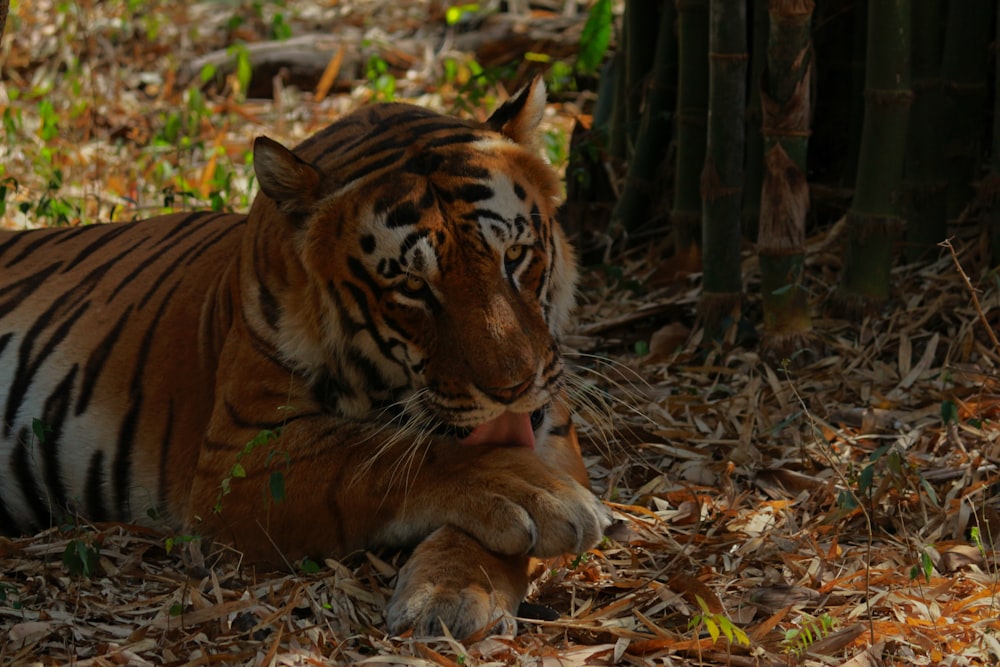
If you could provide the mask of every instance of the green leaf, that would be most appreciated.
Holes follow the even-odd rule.
[[[246,472],[244,466],[238,462],[233,464],[230,474],[231,477],[236,478],[246,478]]]
[[[280,503],[284,501],[286,497],[285,492],[285,481],[283,473],[280,471],[272,471],[269,482],[270,493],[276,503]]]
[[[45,443],[48,435],[52,431],[51,427],[44,423],[42,420],[36,418],[32,420],[32,431],[37,441],[41,443]]]
[[[591,7],[588,13],[588,18],[581,34],[579,52],[576,65],[577,71],[583,74],[595,74],[601,65],[611,40],[613,22],[612,7],[612,0],[598,0]]]
[[[303,573],[310,574],[315,574],[320,572],[321,568],[319,564],[312,560],[306,557],[301,560],[300,568]]]
[[[956,402],[949,400],[944,400],[941,405],[941,416],[943,423],[947,424],[952,423],[958,423],[958,408]]]
[[[462,20],[463,16],[469,13],[474,13],[479,11],[479,5],[474,3],[457,5],[448,8],[445,16],[447,25],[452,26]]]
[[[861,494],[866,495],[872,487],[874,474],[874,465],[867,465],[862,471],[858,479],[858,489]]]
[[[702,619],[705,626],[713,642],[717,641],[720,635],[720,631],[718,625],[710,618],[706,617]]]
[[[925,578],[928,583],[930,582],[934,567],[931,557],[927,551],[923,551],[921,554],[921,560],[922,568]]]
[[[203,66],[200,72],[200,80],[202,84],[207,83],[215,77],[217,71],[217,67],[213,64],[210,63]]]

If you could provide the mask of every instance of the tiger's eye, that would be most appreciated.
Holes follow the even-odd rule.
[[[410,274],[412,275],[407,275],[406,279],[403,285],[404,290],[409,293],[416,293],[421,291],[425,286],[425,281],[420,277]]]
[[[507,262],[515,262],[519,260],[523,257],[525,250],[525,246],[519,244],[517,245],[513,245],[508,248],[505,253],[505,258]]]

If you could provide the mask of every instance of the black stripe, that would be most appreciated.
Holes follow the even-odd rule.
[[[495,193],[492,188],[482,183],[468,183],[459,187],[455,192],[457,198],[468,203],[475,203],[493,198]]]
[[[423,148],[428,150],[438,148],[459,144],[466,144],[473,143],[483,138],[471,130],[466,132],[457,132],[448,134],[428,141],[424,144]]]
[[[6,505],[3,501],[2,494],[2,490],[0,490],[0,535],[15,536],[21,535],[22,531],[18,524],[10,513]]]
[[[259,295],[259,303],[262,314],[268,327],[273,331],[277,331],[282,311],[279,302],[263,282],[258,281]]]
[[[199,242],[196,252],[190,255],[186,261],[186,265],[191,265],[207,251],[220,242],[231,233],[238,230],[246,224],[246,216],[236,216],[237,218],[232,224],[220,230],[210,237]]]
[[[87,470],[85,488],[85,503],[87,517],[94,521],[106,521],[110,519],[104,500],[104,453],[101,449],[93,453]]]
[[[554,436],[561,437],[565,437],[569,434],[570,430],[570,424],[566,423],[566,424],[557,425],[553,425],[549,430],[549,435]]]
[[[49,511],[49,505],[37,484],[35,476],[31,468],[32,453],[28,449],[32,447],[33,435],[27,427],[23,427],[18,434],[17,443],[10,458],[11,471],[29,507],[35,515],[35,522],[26,528],[40,528],[47,527],[51,522],[51,515]]]
[[[14,334],[12,333],[7,333],[0,337],[0,355],[1,357],[5,349],[12,339]]]
[[[54,506],[61,508],[68,507],[66,488],[61,475],[60,456],[60,440],[64,429],[66,416],[69,410],[73,385],[80,366],[74,364],[70,371],[56,387],[46,400],[41,420],[46,430],[43,437],[39,438],[45,482]]]
[[[129,519],[129,487],[131,476],[131,468],[132,452],[135,445],[135,437],[144,402],[143,382],[146,372],[146,366],[153,342],[154,335],[158,329],[163,315],[171,301],[180,283],[176,282],[169,290],[160,303],[157,311],[150,321],[140,345],[130,385],[130,393],[131,403],[121,423],[112,468],[112,487],[118,519],[124,521]]]
[[[29,388],[40,367],[66,337],[74,324],[89,308],[89,302],[85,301],[56,328],[36,356],[32,358],[33,343],[40,338],[43,331],[50,326],[53,314],[62,308],[63,301],[71,300],[77,288],[62,295],[40,316],[26,333],[18,351],[18,364],[9,391],[4,415],[3,436],[9,437],[12,426]],[[82,282],[79,287],[87,287]]]
[[[46,280],[59,269],[60,263],[56,262],[0,289],[0,318],[7,315],[20,305]]]
[[[138,303],[138,309],[144,308],[154,295],[167,281],[172,276],[177,273],[177,269],[190,255],[198,250],[198,244],[192,244],[178,256],[155,277],[150,282],[150,287],[140,299]]]
[[[382,169],[392,165],[400,161],[405,154],[403,150],[398,150],[373,161],[365,164],[358,169],[348,174],[345,180],[345,184],[351,183]]]
[[[158,491],[157,495],[158,501],[158,511],[169,507],[168,488],[169,454],[173,440],[174,412],[174,400],[172,396],[168,403],[165,418],[165,422],[164,433],[161,442],[158,472]]]
[[[52,231],[52,239],[53,245],[61,245],[73,240],[78,236],[95,232],[103,227],[100,225],[88,225],[86,226],[80,226],[73,228],[64,228]]]
[[[231,214],[201,211],[192,213],[172,225],[172,226],[163,237],[152,246],[151,250],[154,251],[167,244],[188,227],[197,222],[204,221],[202,224],[207,224],[212,221]],[[156,218],[145,221],[147,225]]]
[[[30,236],[40,235],[44,236],[48,230],[40,229],[26,230],[13,232],[5,231],[0,233],[0,238],[6,236],[7,240],[0,244],[0,259],[4,254],[23,241],[27,241]]]
[[[53,240],[56,236],[52,234],[44,234],[34,239],[24,247],[22,248],[20,252],[5,264],[5,268],[9,268],[22,261],[28,258],[37,250]]]
[[[100,375],[112,351],[117,345],[118,340],[133,310],[133,306],[129,305],[113,327],[103,339],[92,351],[87,360],[79,394],[74,412],[77,416],[81,415],[87,408]]]
[[[128,223],[123,224],[94,227],[104,232],[98,235],[97,239],[86,246],[63,268],[62,273],[66,273],[90,257],[101,248],[114,240],[120,235],[130,229]]]

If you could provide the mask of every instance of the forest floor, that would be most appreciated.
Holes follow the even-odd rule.
[[[580,377],[590,385],[579,424],[595,488],[620,521],[596,550],[538,572],[530,598],[558,612],[557,621],[520,621],[519,634],[465,642],[387,636],[382,613],[399,563],[395,554],[364,554],[341,562],[299,563],[284,573],[243,568],[232,554],[206,559],[174,537],[119,525],[57,527],[31,538],[0,541],[0,664],[154,665],[261,664],[550,665],[989,665],[1000,661],[1000,514],[997,507],[1000,455],[1000,350],[991,336],[1000,294],[984,269],[988,253],[973,215],[967,215],[936,262],[896,269],[894,298],[881,315],[850,322],[823,314],[839,279],[840,225],[819,223],[809,236],[808,272],[822,354],[770,365],[756,353],[757,269],[750,245],[745,255],[746,320],[722,347],[704,344],[697,317],[699,275],[667,285],[656,281],[660,243],[584,270],[578,326],[566,345]],[[441,1],[199,3],[14,1],[0,56],[0,198],[2,227],[121,221],[174,209],[248,206],[251,188],[246,157],[253,137],[263,133],[292,144],[354,107],[391,95],[448,112],[482,116],[508,92],[498,81],[521,81],[543,58],[571,64],[583,18],[536,14],[527,26],[500,19],[448,27]],[[555,75],[544,148],[554,164],[564,163],[573,118],[593,96],[561,89]],[[223,63],[208,56],[240,39],[255,45],[291,33],[282,50],[292,64],[273,64],[260,51],[236,50]],[[251,71],[225,69],[243,55]]]

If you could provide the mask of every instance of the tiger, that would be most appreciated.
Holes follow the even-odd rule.
[[[528,587],[530,559],[580,553],[597,544],[609,522],[609,509],[591,490],[574,428],[560,341],[574,306],[577,272],[574,250],[555,217],[560,195],[560,177],[535,149],[547,98],[544,83],[537,78],[504,102],[485,122],[461,119],[402,102],[371,104],[342,117],[290,149],[264,135],[253,140],[253,173],[259,189],[247,213],[183,212],[129,222],[0,232],[0,533],[26,535],[74,515],[96,522],[159,522],[171,530],[233,546],[247,561],[278,565],[304,557],[341,557],[371,549],[411,549],[384,610],[389,632],[428,635],[516,631],[515,615]],[[281,494],[270,485],[278,473]]]

